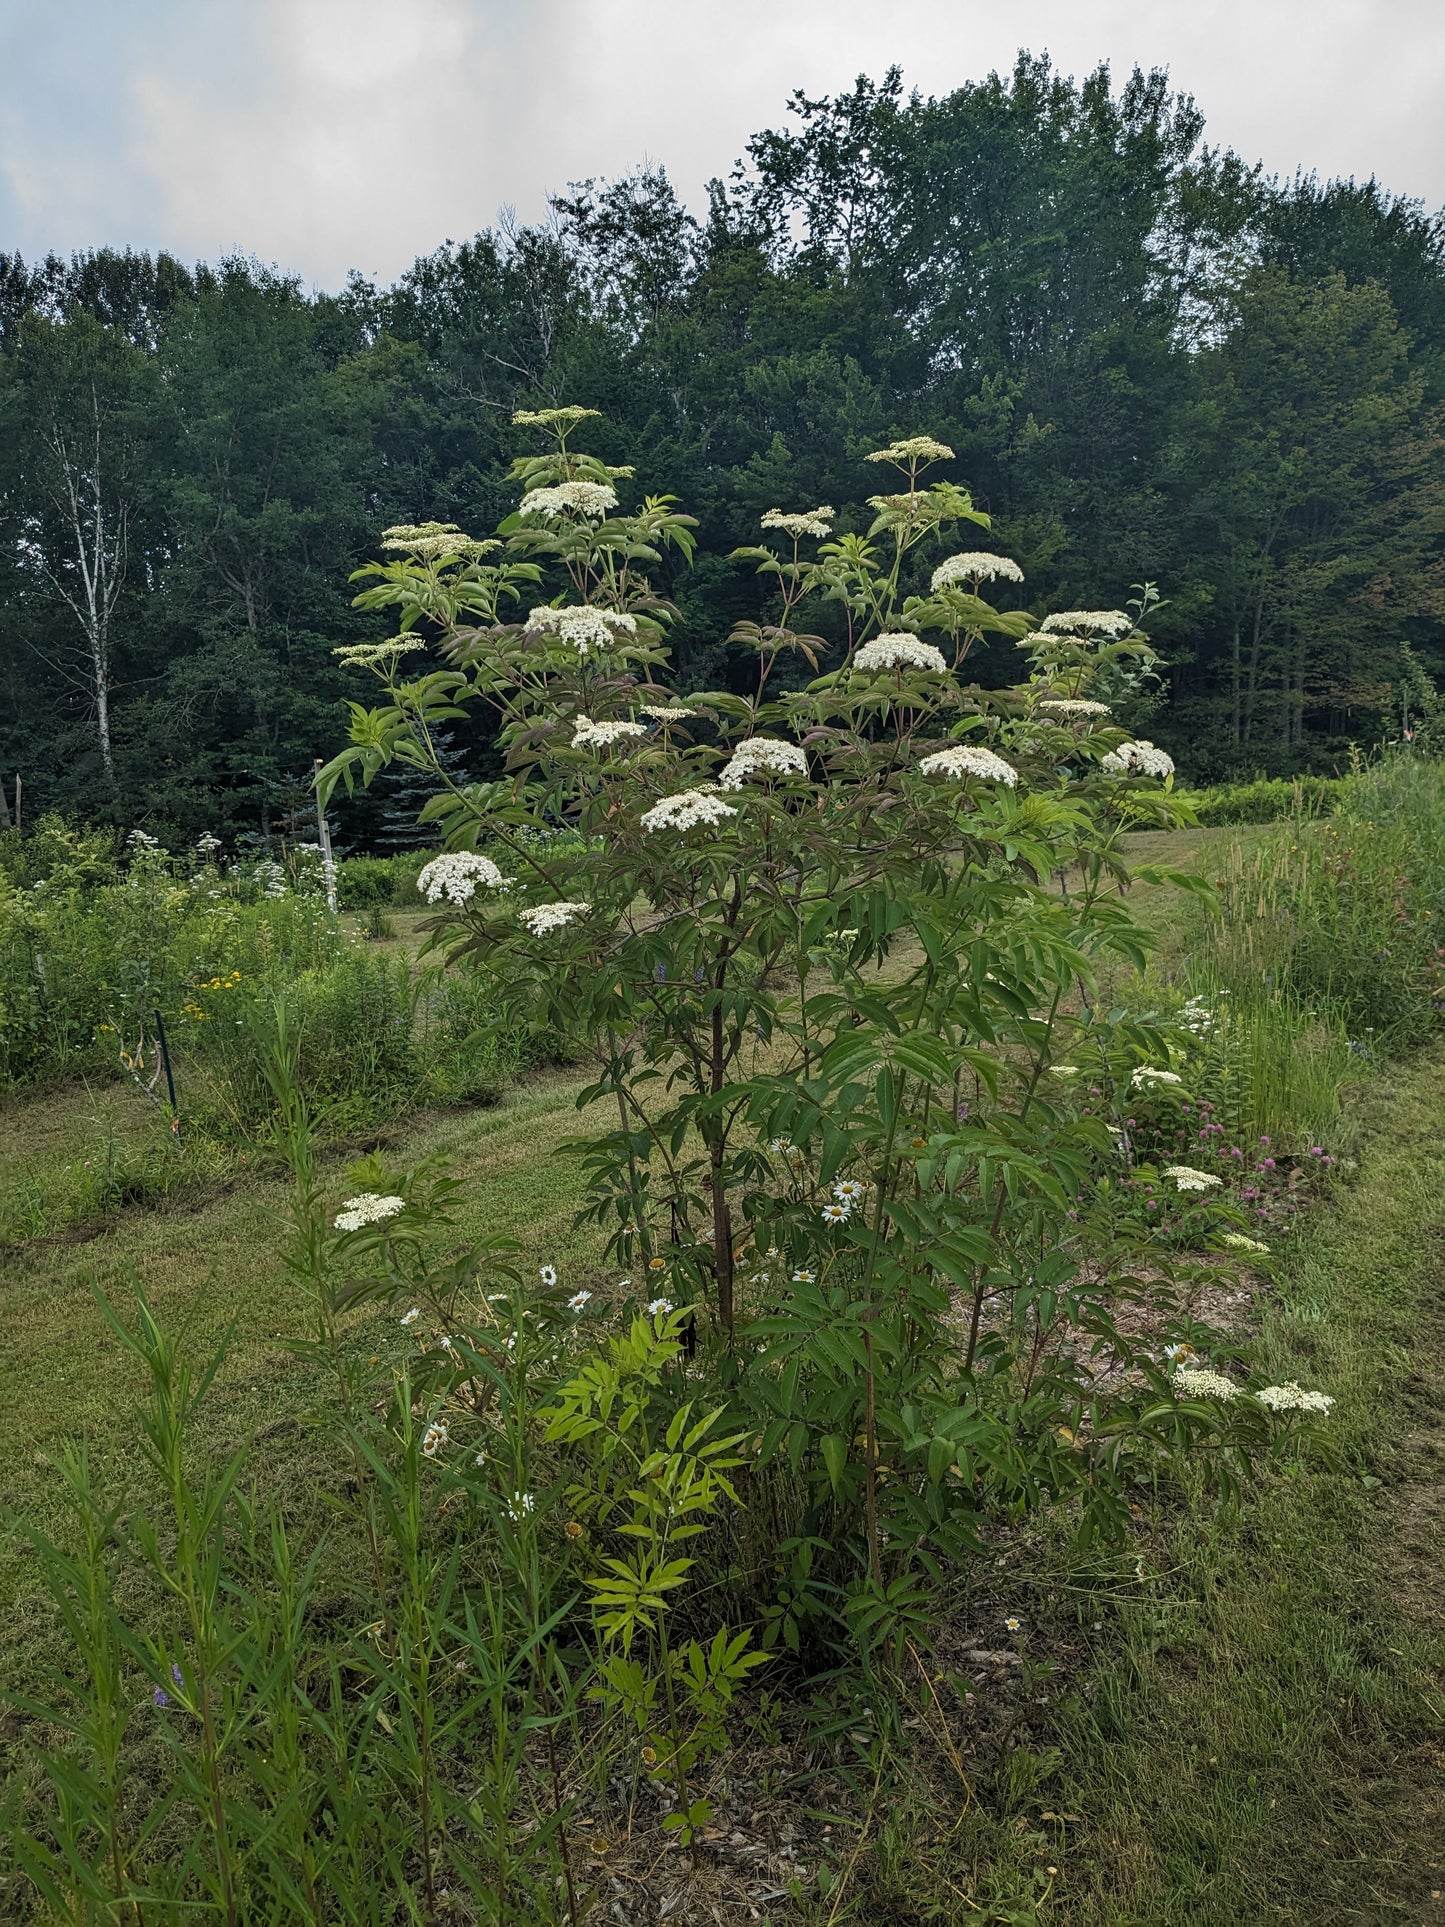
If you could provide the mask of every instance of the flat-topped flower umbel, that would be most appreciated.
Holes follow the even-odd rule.
[[[956,779],[971,776],[1011,788],[1017,784],[1018,772],[1013,766],[987,748],[976,745],[959,745],[925,756],[917,766],[924,774],[945,776]]]
[[[697,789],[664,798],[639,818],[643,829],[649,832],[668,830],[683,832],[700,825],[711,826],[737,814],[737,810],[712,791]]]
[[[424,866],[417,879],[417,889],[429,902],[436,903],[444,898],[462,907],[471,900],[478,885],[494,889],[505,889],[508,882],[493,860],[477,852],[463,851],[444,854],[435,858]]]

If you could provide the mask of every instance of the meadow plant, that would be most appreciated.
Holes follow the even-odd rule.
[[[361,663],[386,685],[380,706],[352,705],[351,744],[322,774],[322,795],[402,762],[425,769],[438,791],[423,813],[448,846],[419,879],[436,912],[432,940],[459,967],[483,968],[520,1021],[567,1030],[597,1073],[579,1101],[603,1100],[617,1124],[584,1142],[590,1212],[621,1264],[664,1282],[757,1443],[750,1480],[784,1473],[790,1502],[773,1510],[774,1562],[810,1575],[771,1625],[793,1645],[811,1615],[882,1651],[925,1619],[926,1579],[975,1544],[987,1520],[1066,1498],[1092,1531],[1118,1530],[1135,1464],[1160,1444],[1150,1380],[1134,1372],[1135,1395],[1103,1400],[1064,1341],[1081,1328],[1131,1361],[1110,1309],[1139,1262],[1085,1205],[1119,1153],[1108,1124],[1053,1067],[1086,1057],[1100,1062],[1112,1104],[1137,1068],[1168,1062],[1165,1033],[1100,1005],[1096,971],[1108,959],[1140,964],[1149,943],[1121,897],[1123,832],[1178,822],[1168,756],[1111,725],[1110,695],[1150,671],[1147,585],[1128,608],[1032,618],[997,611],[976,593],[993,571],[941,567],[952,530],[988,526],[964,489],[933,477],[951,451],[921,435],[870,456],[891,477],[860,532],[837,532],[833,510],[764,517],[765,544],[738,552],[758,569],[772,618],[737,628],[738,689],[677,693],[666,681],[672,607],[653,577],[691,552],[691,522],[666,495],[618,506],[629,476],[574,448],[588,412],[561,408],[524,417],[553,447],[514,464],[523,502],[490,551],[413,548],[361,572],[360,605],[394,614],[400,636]],[[437,727],[477,707],[489,715],[507,766],[495,782],[458,785],[434,751]],[[1013,688],[985,692],[959,673],[976,639],[1012,637],[1025,674]],[[801,625],[812,606],[836,611],[842,648]],[[815,672],[801,687],[775,687],[784,661]],[[558,822],[575,834],[562,855],[537,839]]]
[[[438,783],[425,814],[448,845],[418,876],[450,974],[519,1026],[573,1037],[614,1120],[581,1142],[590,1217],[631,1276],[610,1290],[577,1287],[497,1237],[456,1242],[457,1181],[435,1163],[401,1171],[373,1156],[333,1198],[317,1158],[302,1025],[274,1000],[264,1070],[274,1142],[295,1177],[282,1255],[306,1318],[292,1344],[335,1475],[327,1534],[244,1491],[245,1448],[219,1461],[194,1443],[217,1361],[196,1379],[142,1301],[134,1325],[107,1314],[152,1381],[143,1430],[151,1487],[122,1523],[80,1460],[68,1472],[83,1560],[31,1535],[73,1653],[35,1717],[68,1722],[64,1744],[34,1756],[48,1795],[14,1796],[17,1862],[43,1909],[115,1920],[197,1906],[226,1921],[290,1919],[580,1921],[599,1897],[578,1852],[580,1808],[654,1814],[700,1860],[750,1676],[846,1667],[881,1706],[929,1640],[940,1594],[1001,1530],[1054,1506],[1084,1539],[1122,1536],[1137,1492],[1182,1466],[1228,1490],[1258,1452],[1301,1449],[1329,1413],[1307,1387],[1250,1388],[1206,1342],[1161,1358],[1127,1335],[1120,1307],[1168,1304],[1176,1275],[1166,1237],[1109,1200],[1138,1163],[1133,1105],[1184,1086],[1183,1026],[1111,1010],[1097,991],[1102,963],[1142,964],[1149,942],[1121,894],[1123,833],[1177,820],[1166,757],[1111,726],[1104,697],[1148,668],[1147,588],[1126,611],[1075,611],[1034,626],[979,599],[985,581],[1019,574],[973,549],[948,569],[945,537],[988,526],[961,487],[927,477],[951,452],[919,435],[869,457],[891,474],[863,530],[836,533],[831,509],[762,518],[779,548],[753,548],[771,619],[739,628],[746,691],[676,692],[664,681],[672,607],[652,577],[691,549],[690,523],[667,496],[619,506],[629,475],[571,447],[590,411],[548,408],[518,418],[553,446],[514,465],[522,506],[487,543],[440,525],[392,531],[359,599],[397,615],[398,639],[350,652],[385,684],[379,706],[353,705],[350,748],[323,774],[323,791],[403,761]],[[1258,1255],[1215,1173],[1191,1154],[1160,1169],[1225,1277]],[[489,708],[506,764],[495,782],[458,786],[434,754],[436,724]],[[977,689],[959,673],[982,634],[1014,638],[1024,674],[1011,690]],[[842,652],[797,625],[814,603],[837,612]],[[129,1766],[145,1732],[167,1765],[136,1793]],[[139,1623],[119,1569],[142,1574],[160,1607]],[[320,1573],[344,1573],[342,1611],[321,1611]],[[782,661],[814,671],[800,688],[773,688]]]

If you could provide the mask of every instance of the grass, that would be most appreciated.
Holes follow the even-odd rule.
[[[1445,1921],[1445,1372],[1435,1335],[1445,1312],[1445,1053],[1438,1049],[1366,1090],[1360,1169],[1312,1225],[1259,1301],[1252,1351],[1264,1373],[1334,1388],[1333,1465],[1267,1472],[1234,1515],[1190,1509],[1140,1524],[1137,1569],[1081,1575],[1044,1544],[1019,1547],[997,1595],[962,1605],[963,1619],[1022,1609],[1035,1629],[1054,1712],[1009,1682],[1008,1735],[974,1775],[984,1800],[971,1806],[929,1784],[916,1759],[901,1763],[901,1787],[862,1862],[851,1920],[1078,1923],[1078,1927],[1208,1927],[1325,1921],[1336,1927]],[[974,1676],[977,1703],[954,1727],[972,1767],[971,1738],[1005,1688]]]
[[[1445,1919],[1438,1893],[1445,1884],[1445,1622],[1439,1492],[1445,1461],[1445,1373],[1433,1338],[1445,1301],[1445,1059],[1434,1052],[1375,1095],[1369,1150],[1357,1181],[1310,1231],[1265,1304],[1256,1350],[1266,1372],[1330,1384],[1338,1398],[1335,1468],[1268,1478],[1233,1524],[1182,1528],[1169,1546],[1179,1574],[1152,1602],[1122,1615],[1123,1650],[1100,1672],[1092,1715],[1072,1732],[1068,1766],[1091,1810],[1084,1841],[1086,1909],[1077,1916],[1114,1922],[1371,1921]]]
[[[1009,1584],[1059,1621],[1077,1658],[1056,1690],[1038,1694],[961,1818],[924,1794],[927,1735],[901,1763],[894,1798],[884,1788],[841,1906],[829,1897],[817,1920],[1111,1923],[1356,1922],[1445,1919],[1432,1895],[1442,1882],[1441,1483],[1445,1378],[1430,1338],[1445,1307],[1445,1060],[1434,1054],[1372,1085],[1351,1134],[1363,1144],[1361,1169],[1288,1260],[1262,1301],[1254,1349],[1268,1372],[1328,1384],[1339,1397],[1334,1468],[1265,1478],[1236,1519],[1177,1515],[1140,1532],[1141,1579],[1128,1563],[1095,1592],[1071,1586],[1063,1561],[1043,1543]],[[294,1491],[328,1476],[304,1423],[320,1389],[284,1346],[303,1318],[274,1252],[289,1185],[266,1164],[235,1158],[183,1187],[0,1253],[5,1380],[0,1497],[46,1529],[54,1518],[49,1447],[84,1430],[98,1462],[126,1482],[137,1377],[120,1357],[93,1300],[92,1285],[122,1297],[141,1278],[156,1310],[197,1355],[233,1327],[212,1413],[220,1444],[255,1436],[254,1477]],[[558,1148],[579,1130],[576,1074],[540,1074],[513,1088],[496,1108],[427,1115],[388,1134],[392,1157],[404,1162],[444,1150],[467,1187],[460,1236],[502,1230],[582,1284],[599,1270],[597,1234],[572,1229],[578,1173]],[[14,1169],[45,1193],[95,1145],[94,1102],[72,1088],[10,1103],[4,1121]],[[0,1594],[10,1618],[3,1665],[21,1679],[50,1633],[20,1547],[0,1545]],[[1260,832],[1210,829],[1131,840],[1130,858],[1215,870]],[[131,1146],[148,1145],[158,1127],[143,1099],[119,1085],[103,1093],[115,1133]],[[1179,969],[1187,940],[1168,891],[1143,889],[1137,906],[1164,934],[1163,972]],[[380,1349],[380,1314],[361,1312],[350,1330],[356,1348]],[[333,1146],[328,1166],[342,1195],[347,1152]],[[967,1715],[953,1729],[967,1749]]]
[[[86,1236],[33,1240],[0,1253],[0,1285],[6,1308],[0,1357],[8,1394],[0,1411],[0,1501],[47,1521],[47,1441],[84,1431],[102,1463],[126,1452],[141,1377],[120,1360],[94,1300],[93,1287],[125,1301],[139,1279],[160,1319],[183,1332],[192,1354],[204,1354],[230,1326],[231,1340],[218,1384],[218,1425],[240,1438],[306,1411],[312,1390],[279,1341],[302,1333],[303,1312],[276,1256],[278,1214],[286,1210],[290,1179],[237,1164],[209,1191],[185,1193],[99,1221]],[[431,1115],[395,1137],[394,1156],[405,1162],[444,1152],[467,1185],[458,1236],[502,1231],[584,1282],[598,1264],[596,1236],[572,1230],[578,1179],[571,1161],[557,1149],[579,1130],[576,1074],[548,1072],[514,1086],[494,1108]],[[88,1140],[85,1096],[58,1092],[9,1107],[6,1135],[20,1169],[31,1161],[52,1172]],[[118,1087],[111,1095],[122,1129],[142,1134],[154,1129],[144,1100]],[[0,1599],[13,1600],[24,1580],[12,1545],[0,1565]],[[328,1160],[340,1197],[347,1156],[337,1147]],[[377,1313],[363,1313],[355,1321],[355,1342],[362,1344]],[[274,1470],[274,1453],[262,1452],[260,1467]]]

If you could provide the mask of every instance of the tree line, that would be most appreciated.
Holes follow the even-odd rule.
[[[108,249],[30,264],[0,253],[0,775],[23,776],[26,811],[54,807],[167,835],[266,836],[301,811],[314,758],[336,748],[343,697],[360,693],[331,651],[382,631],[351,607],[348,580],[392,522],[438,519],[484,534],[508,511],[513,409],[575,402],[604,411],[592,444],[609,462],[636,465],[638,490],[671,487],[700,526],[692,567],[666,571],[683,685],[718,687],[749,672],[734,626],[767,615],[752,570],[729,560],[768,508],[838,507],[840,528],[866,526],[867,451],[926,422],[955,448],[953,474],[995,520],[986,539],[1023,565],[1027,608],[1109,606],[1147,580],[1166,598],[1152,629],[1168,667],[1134,707],[1190,778],[1329,769],[1430,705],[1445,651],[1445,222],[1374,182],[1280,181],[1207,143],[1201,114],[1160,72],[1072,81],[1025,54],[1011,71],[934,98],[905,94],[896,71],[831,99],[792,98],[787,126],[759,134],[698,217],[682,207],[662,167],[570,186],[535,227],[506,222],[420,259],[389,288],[355,275],[335,294],[244,258],[207,265]],[[405,785],[352,806],[344,830],[354,844],[384,841]],[[458,766],[487,772],[490,743],[465,731],[449,748]],[[984,683],[1014,679],[1001,642],[978,661]]]

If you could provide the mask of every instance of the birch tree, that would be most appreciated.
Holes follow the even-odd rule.
[[[36,651],[58,677],[82,698],[108,789],[115,787],[112,705],[118,605],[125,585],[131,526],[134,518],[136,350],[86,316],[58,325],[35,318],[27,328],[19,356],[23,376],[20,395],[27,418],[30,477],[16,522],[17,560],[23,573],[49,594],[50,612],[35,642]]]
[[[54,412],[42,439],[59,541],[35,543],[36,561],[50,585],[74,617],[82,635],[79,642],[60,642],[48,658],[60,674],[82,691],[89,703],[107,783],[113,787],[115,778],[110,709],[113,616],[125,577],[130,504],[124,491],[124,453],[108,447],[108,411],[92,383],[89,413],[72,426]]]

